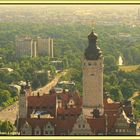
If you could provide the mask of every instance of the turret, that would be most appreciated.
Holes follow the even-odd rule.
[[[26,84],[23,84],[22,83],[20,92],[19,97],[19,118],[26,118],[27,116],[27,98],[31,92],[31,87],[29,81],[26,81]]]

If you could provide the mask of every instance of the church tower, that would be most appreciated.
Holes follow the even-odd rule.
[[[88,36],[89,45],[88,46],[85,50],[83,62],[83,68],[82,66],[83,72],[83,112],[85,116],[89,117],[93,116],[93,112],[98,109],[101,116],[103,113],[103,58],[102,53],[100,49],[97,45],[97,35],[92,31]]]

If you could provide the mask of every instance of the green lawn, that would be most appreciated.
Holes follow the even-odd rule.
[[[135,71],[140,65],[130,65],[128,66],[119,66],[119,69],[123,71],[128,72]]]

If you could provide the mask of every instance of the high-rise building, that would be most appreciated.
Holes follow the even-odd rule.
[[[27,36],[16,36],[15,42],[16,44],[16,55],[17,57],[28,56],[32,56],[32,52],[33,40],[31,37]]]
[[[138,8],[137,19],[140,20],[140,8]]]
[[[52,59],[54,56],[53,41],[53,39],[49,37],[48,39],[46,38],[44,38],[38,37],[34,39],[28,36],[16,36],[16,53],[17,57],[28,56],[32,57],[41,56],[47,56],[47,55],[51,57]]]
[[[88,46],[85,51],[84,55],[83,66],[83,111],[84,115],[88,117],[92,116],[92,111],[95,109],[99,109],[100,115],[104,114],[103,113],[103,58],[102,53],[100,49],[97,45],[97,35],[92,31],[88,36],[89,45]]]
[[[52,38],[48,38],[48,57],[49,55],[52,59],[54,57],[54,53],[53,40]]]
[[[37,55],[37,43],[35,39],[33,42],[32,48],[32,52],[31,56],[34,57],[38,56]]]
[[[53,43],[53,39],[51,37],[50,42],[50,57],[53,58],[54,56],[54,52]]]
[[[37,55],[40,56],[46,56],[47,54],[48,48],[47,50],[48,46],[48,42],[47,38],[36,37],[38,38],[36,38],[37,46]]]

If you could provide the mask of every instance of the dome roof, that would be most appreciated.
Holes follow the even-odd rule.
[[[99,59],[102,55],[102,53],[100,49],[97,45],[97,34],[94,33],[93,30],[92,31],[88,36],[89,44],[85,51],[85,58],[88,60],[95,60]]]

